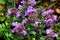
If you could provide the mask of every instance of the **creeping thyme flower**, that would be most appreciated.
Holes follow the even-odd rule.
[[[54,31],[50,28],[46,30],[46,33],[49,34],[53,32]]]
[[[57,39],[58,36],[59,35],[54,33],[52,36],[52,37],[56,37]]]
[[[27,11],[25,11],[25,16],[28,16],[29,14],[29,12]]]
[[[9,10],[7,11],[7,15],[11,15],[12,12]]]
[[[42,16],[44,16],[48,15],[48,11],[44,11],[42,14]]]
[[[28,6],[28,8],[27,12],[32,13],[33,12],[37,12],[37,10],[31,6]]]
[[[32,14],[33,8],[32,6],[28,6],[28,10],[27,10],[30,14],[31,12]]]
[[[54,21],[52,19],[48,19],[47,22],[48,24],[50,22],[51,23]]]
[[[26,35],[27,33],[25,29],[24,25],[19,26],[17,29],[16,27],[11,30],[13,34],[14,33],[16,34],[20,35],[18,34]],[[16,23],[15,22],[15,24],[16,24]]]
[[[12,8],[11,11],[12,13],[16,14],[18,10],[16,8]]]
[[[24,0],[21,1],[22,4],[26,4],[26,1]]]
[[[29,0],[32,4],[36,4],[36,1],[34,0]]]
[[[22,5],[19,5],[18,8],[19,9],[21,10],[23,8]]]
[[[26,17],[24,20],[23,18],[22,25],[23,25],[27,23],[28,19]]]
[[[47,11],[51,14],[55,11],[51,9],[50,9]]]
[[[45,16],[53,13],[55,11],[51,9],[48,10],[43,12],[42,15],[43,16]]]
[[[28,10],[33,9],[33,7],[32,6],[28,6]]]
[[[53,15],[53,21],[57,21],[57,15]]]
[[[32,11],[36,13],[38,11],[36,9],[32,9],[34,10]]]
[[[54,21],[51,19],[47,19],[49,20],[44,20],[44,23],[49,24],[47,23],[52,23]]]
[[[17,19],[18,18],[20,17],[20,13],[17,12],[16,15]]]
[[[14,28],[10,31],[12,31],[12,33],[16,32],[16,29]]]
[[[27,34],[25,30],[22,30],[21,34],[24,35],[26,35]]]
[[[38,21],[35,21],[34,26],[37,27],[39,23]]]
[[[13,22],[12,25],[16,27],[14,28],[18,28],[19,26],[17,22]]]

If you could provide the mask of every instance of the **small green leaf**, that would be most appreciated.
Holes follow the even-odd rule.
[[[8,26],[8,24],[9,23],[5,22],[5,25]]]
[[[40,37],[40,40],[45,40],[45,37]]]
[[[35,31],[31,31],[31,34],[36,35],[36,32]]]
[[[4,21],[5,19],[5,15],[4,17],[0,17],[0,21]]]
[[[5,4],[5,1],[4,0],[0,0],[0,4]]]
[[[32,38],[32,40],[35,40],[35,38]]]

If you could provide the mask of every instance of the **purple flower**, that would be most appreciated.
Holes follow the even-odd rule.
[[[34,26],[37,27],[39,23],[38,21],[35,21]]]
[[[42,14],[42,16],[45,16],[49,14],[49,12],[48,11],[44,11]]]
[[[17,22],[13,22],[12,25],[16,27],[14,28],[18,28],[19,26]]]
[[[51,14],[55,11],[51,9],[50,9],[48,10],[49,14]]]
[[[46,33],[49,34],[53,32],[54,31],[50,28],[46,30]]]
[[[18,8],[19,9],[21,10],[23,8],[22,5],[19,5]]]
[[[17,11],[16,16],[18,19],[20,16],[20,15]]]
[[[23,26],[26,22],[27,24],[28,19],[26,17],[25,19],[23,19],[22,24]]]
[[[11,31],[12,31],[13,34],[15,31],[16,31],[14,27]]]
[[[50,22],[51,23],[54,21],[52,19],[48,19],[47,22],[48,24]]]
[[[54,33],[52,36],[52,37],[56,37],[57,39],[58,36],[59,35]]]
[[[43,16],[47,16],[45,15],[51,14],[55,11],[51,9],[48,10],[43,12],[42,15]]]
[[[34,10],[32,11],[36,13],[38,11],[36,9],[32,9]]]
[[[22,30],[21,34],[24,35],[26,35],[27,34],[25,30]]]
[[[27,11],[25,11],[25,16],[28,16],[29,14],[29,12]]]
[[[26,4],[26,1],[24,0],[21,1],[22,4]]]
[[[28,6],[28,10],[33,9],[33,7],[32,6]]]
[[[51,19],[47,19],[49,20],[44,20],[44,23],[49,24],[47,23],[52,23],[54,21]]]
[[[32,6],[28,6],[28,8],[27,12],[32,13],[33,9],[33,7]]]
[[[57,15],[53,15],[53,21],[56,21],[57,19]]]
[[[7,11],[7,15],[11,15],[12,12],[9,10]]]
[[[32,4],[36,4],[36,1],[34,0],[29,0]]]
[[[17,9],[16,8],[12,8],[11,11],[13,13],[17,13]]]
[[[36,12],[38,11],[31,6],[28,6],[28,8],[27,12],[32,13],[32,12]]]

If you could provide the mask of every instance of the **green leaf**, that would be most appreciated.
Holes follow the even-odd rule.
[[[4,17],[0,17],[0,21],[4,21],[5,19],[5,15]]]
[[[32,40],[35,40],[35,38],[32,38]]]
[[[8,22],[5,22],[5,25],[8,26]]]
[[[13,19],[13,21],[20,20],[14,16]]]
[[[5,1],[4,0],[0,0],[0,4],[5,4]]]
[[[4,31],[5,29],[5,24],[0,24],[0,31]]]
[[[39,40],[45,40],[45,37],[43,36],[39,38],[41,39]]]
[[[18,38],[18,39],[22,40],[24,38],[21,34]]]
[[[36,32],[35,31],[31,31],[31,34],[36,35]]]
[[[28,26],[27,30],[30,31],[30,28]]]
[[[12,2],[12,0],[8,0],[8,2]]]
[[[11,4],[7,5],[7,9],[9,10],[13,7],[10,5]]]

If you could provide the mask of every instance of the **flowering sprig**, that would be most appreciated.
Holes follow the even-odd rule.
[[[11,33],[18,33],[19,36],[19,34],[26,35],[27,34],[25,29],[24,25],[20,25],[22,26],[18,25],[18,23],[17,22],[13,22],[12,25],[15,26],[11,31],[13,32]]]
[[[50,9],[48,10],[43,12],[42,15],[43,16],[50,15],[48,14],[53,14],[54,10]]]

